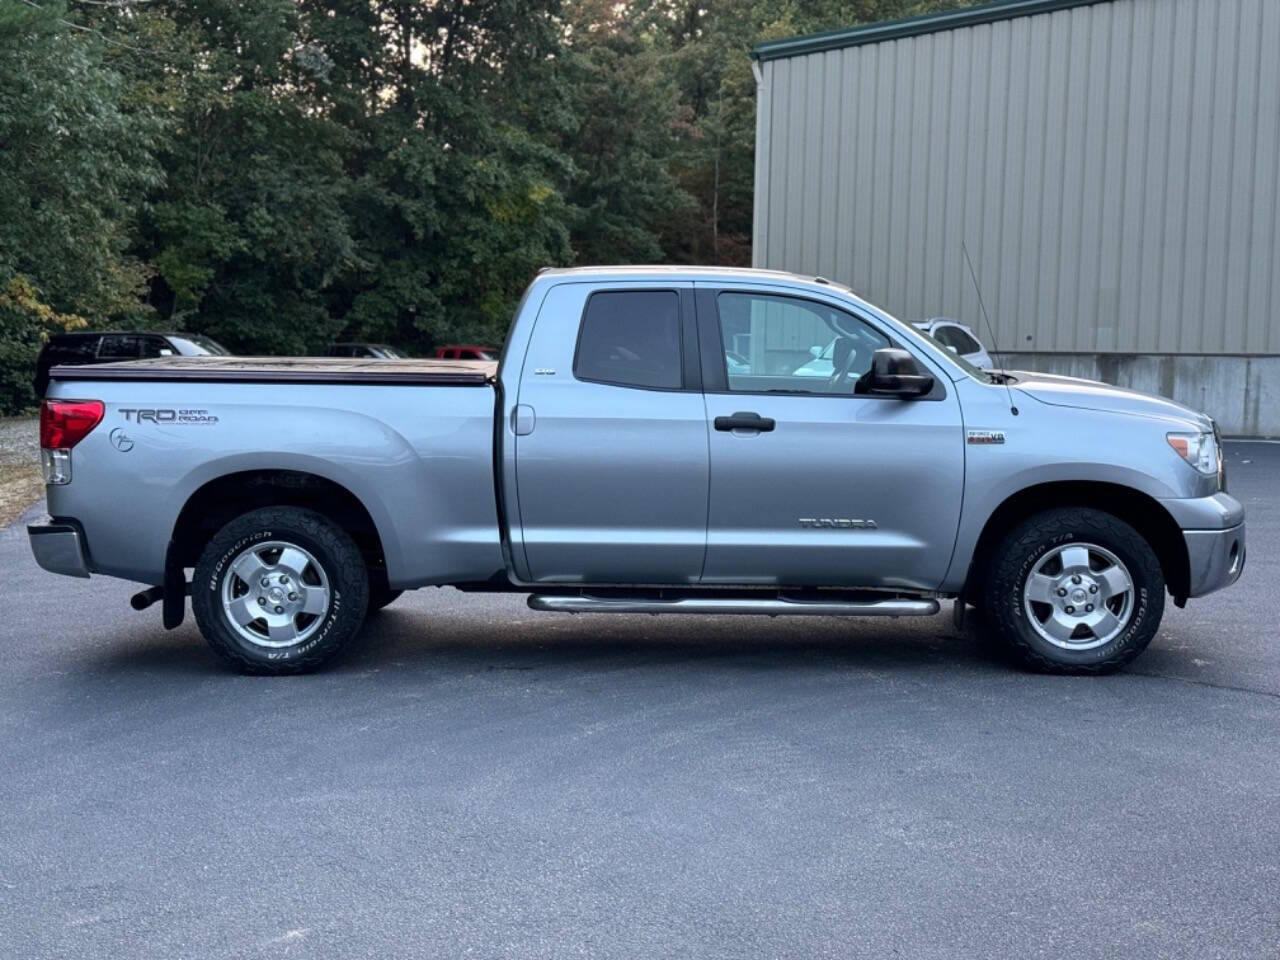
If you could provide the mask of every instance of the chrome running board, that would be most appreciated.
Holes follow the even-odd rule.
[[[534,594],[528,598],[528,607],[538,611],[579,613],[670,614],[760,614],[772,616],[928,616],[938,613],[940,606],[936,599],[904,599],[898,598],[850,601],[836,600],[791,600],[775,597],[756,599],[747,598],[681,597],[670,599],[654,599],[619,597],[598,597],[575,595]]]

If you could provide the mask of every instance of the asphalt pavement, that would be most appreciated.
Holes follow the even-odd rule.
[[[1106,678],[1049,678],[1012,669],[972,625],[957,634],[949,616],[903,621],[554,615],[530,612],[519,597],[416,591],[370,621],[361,648],[321,675],[274,679],[229,675],[206,648],[192,623],[166,633],[156,607],[139,615],[126,602],[136,587],[110,579],[70,580],[37,569],[20,525],[0,532],[0,958],[480,957],[1192,958],[1280,956],[1280,572],[1280,444],[1229,444],[1230,486],[1248,508],[1248,566],[1235,588],[1167,612],[1156,643],[1128,671]]]

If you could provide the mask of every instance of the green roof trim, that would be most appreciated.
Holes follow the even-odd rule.
[[[888,21],[797,37],[764,42],[756,46],[751,53],[751,58],[765,61],[905,38],[930,33],[1091,5],[1112,0],[995,0],[995,2],[892,21]]]

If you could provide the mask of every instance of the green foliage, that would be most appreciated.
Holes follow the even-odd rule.
[[[748,52],[760,40],[952,7],[963,0],[576,0],[115,0],[111,2],[10,0],[0,14],[0,411],[29,403],[30,363],[43,335],[81,315],[92,325],[165,326],[207,333],[243,353],[311,353],[338,337],[389,342],[422,353],[445,341],[496,342],[504,337],[513,306],[535,270],[552,264],[659,261],[744,264],[750,262],[755,89]]]
[[[55,309],[107,315],[138,315],[142,310],[137,294],[147,272],[143,262],[127,254],[136,211],[147,190],[157,188],[163,178],[151,155],[161,126],[155,118],[130,108],[121,76],[102,62],[99,44],[64,27],[61,7],[36,8],[19,3],[0,6],[0,199],[0,285],[19,274],[33,278]]]
[[[49,333],[85,327],[85,319],[73,314],[60,314],[44,301],[28,278],[18,275],[10,278],[0,290],[0,412],[9,413],[21,412],[37,402],[31,385],[35,359]]]

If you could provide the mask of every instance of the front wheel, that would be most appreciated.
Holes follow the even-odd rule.
[[[1157,631],[1164,608],[1165,583],[1159,561],[1148,543],[1130,525],[1103,511],[1082,508],[1051,510],[1028,518],[1008,533],[995,552],[986,581],[985,605],[991,626],[1027,665],[1046,672],[1081,674],[1108,673],[1128,664],[1144,650]]]
[[[252,511],[231,521],[210,540],[197,563],[192,588],[193,611],[202,633],[214,651],[239,671],[262,674],[300,673],[314,669],[334,656],[361,629],[369,598],[368,574],[360,551],[345,530],[315,511],[292,507],[272,507]]]

